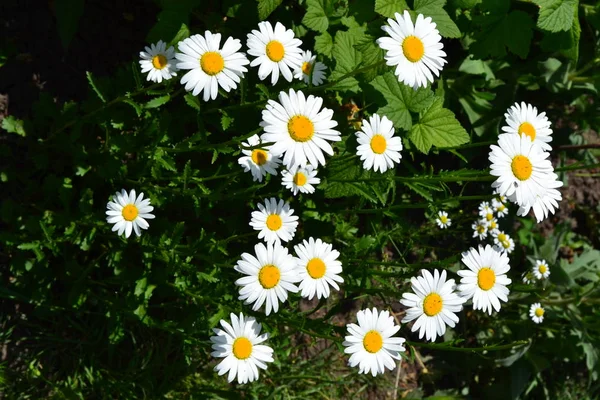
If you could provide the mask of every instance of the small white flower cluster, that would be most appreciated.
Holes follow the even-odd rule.
[[[480,241],[485,239],[489,236],[493,241],[494,249],[499,252],[510,254],[515,248],[515,242],[509,235],[500,229],[498,219],[508,215],[508,209],[505,203],[506,198],[502,196],[498,196],[493,199],[491,205],[486,200],[479,205],[478,214],[478,219],[472,224],[473,234],[473,238],[478,238]]]

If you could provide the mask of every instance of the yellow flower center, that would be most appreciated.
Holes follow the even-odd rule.
[[[524,134],[530,137],[532,141],[535,140],[536,136],[536,131],[532,124],[528,122],[524,122],[519,126],[518,131],[519,134]]]
[[[490,223],[490,227],[492,230],[497,229],[497,225],[496,221],[491,220]]]
[[[307,75],[310,75],[312,71],[314,65],[309,62],[304,62],[302,65],[302,72]]]
[[[441,215],[439,218],[442,224],[447,224],[448,220],[448,217],[444,215]]]
[[[252,151],[251,157],[254,163],[260,166],[264,165],[267,161],[267,154],[264,150],[258,149],[256,149]]]
[[[298,172],[294,175],[293,180],[294,184],[298,186],[303,186],[306,184],[307,180],[307,178],[305,174],[301,172]]]
[[[497,206],[497,211],[501,212],[504,211],[505,207],[505,205],[503,204],[501,204]]]
[[[167,59],[164,55],[160,54],[156,55],[152,58],[152,64],[155,69],[161,70],[166,67],[167,63]]]
[[[372,151],[377,154],[381,154],[384,153],[387,147],[387,143],[385,137],[379,134],[377,134],[372,137],[370,144]]]
[[[508,249],[512,246],[511,245],[510,241],[506,240],[505,240],[501,242],[502,246],[506,249]]]
[[[276,40],[271,40],[266,46],[266,54],[270,60],[277,62],[281,61],[284,57],[285,53],[284,45],[283,47],[282,43]]]
[[[322,278],[325,274],[326,270],[326,266],[324,262],[319,258],[312,258],[308,263],[306,268],[308,273],[313,279],[317,279]]]
[[[487,221],[491,221],[493,218],[493,213],[489,213],[489,211],[486,215],[486,219]]]
[[[224,60],[221,54],[215,51],[210,51],[212,52],[207,52],[202,55],[200,60],[200,64],[203,71],[208,75],[213,76],[223,71],[224,67]]]
[[[483,234],[485,232],[486,228],[485,226],[481,225],[477,225],[477,231],[479,234]]]
[[[507,240],[506,235],[503,233],[499,233],[497,236],[499,242],[503,242]]]
[[[302,115],[296,115],[289,120],[288,125],[288,131],[291,138],[297,142],[305,142],[311,140],[314,134],[314,126],[311,120],[306,117]]]
[[[541,264],[538,269],[538,270],[541,274],[545,274],[547,271],[547,266],[543,264]]]
[[[424,53],[424,47],[423,43],[420,39],[412,35],[405,38],[402,44],[402,49],[404,54],[407,59],[413,63],[419,61],[423,57]]]
[[[496,276],[494,272],[491,268],[486,267],[480,269],[478,273],[478,286],[483,290],[487,291],[491,289],[494,285],[496,280]]]
[[[536,308],[535,312],[534,312],[537,317],[542,317],[544,314],[544,310],[541,308]]]
[[[532,165],[529,159],[525,156],[521,155],[516,155],[513,159],[511,163],[511,168],[513,173],[516,178],[522,181],[528,180],[532,173]]]
[[[253,347],[251,342],[247,338],[243,337],[238,337],[234,342],[232,346],[232,350],[233,354],[237,359],[244,360],[250,357]]]
[[[279,283],[280,279],[280,272],[279,268],[271,264],[269,264],[262,267],[259,272],[258,276],[259,282],[262,286],[262,287],[266,289],[270,289],[274,287]]]
[[[137,207],[133,204],[129,204],[122,208],[122,214],[123,218],[127,221],[131,221],[135,220],[139,213],[139,211]]]
[[[272,231],[276,231],[280,229],[283,223],[281,217],[277,214],[270,214],[267,218],[266,223],[267,227]]]
[[[440,295],[436,293],[431,293],[426,296],[423,302],[423,310],[426,315],[431,317],[436,315],[441,312],[443,307],[443,303],[442,299]]]
[[[383,345],[383,339],[380,333],[374,330],[371,330],[365,334],[363,341],[363,345],[366,351],[370,353],[376,353],[382,349]]]

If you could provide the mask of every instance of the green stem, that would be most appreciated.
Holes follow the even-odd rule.
[[[385,65],[385,59],[378,62],[361,68],[359,68],[354,70],[350,72],[343,75],[336,80],[320,86],[315,87],[311,87],[303,91],[306,93],[309,93],[328,89],[336,85],[347,78],[352,77],[358,74],[366,71],[370,69]]]
[[[177,148],[157,147],[157,148],[170,153],[180,153],[197,151],[206,150],[212,150],[223,147],[240,144],[242,141],[246,140],[250,137],[262,131],[262,128],[259,128],[252,131],[243,137],[238,139],[234,139],[224,142],[213,144],[207,144],[189,147],[187,148]]]
[[[496,345],[480,347],[458,347],[448,346],[443,344],[429,343],[407,341],[406,343],[414,347],[426,348],[430,349],[451,351],[458,352],[475,352],[494,351],[505,350],[510,349],[515,347],[524,346],[530,342],[524,340],[502,345]]]
[[[491,195],[458,196],[429,203],[406,203],[393,205],[386,208],[376,209],[361,209],[343,210],[342,212],[346,213],[353,212],[351,213],[368,214],[375,214],[387,211],[390,211],[398,209],[410,209],[427,208],[432,205],[441,204],[454,201],[470,201],[474,200],[476,201],[489,200],[495,196]]]
[[[556,168],[554,172],[560,172],[576,170],[583,169],[592,169],[600,167],[600,163],[596,163],[594,164],[590,164],[586,165],[576,164],[568,166]]]

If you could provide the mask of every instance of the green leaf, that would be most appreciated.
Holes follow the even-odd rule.
[[[376,12],[385,17],[392,18],[394,17],[396,12],[402,14],[404,10],[410,9],[409,8],[405,0],[375,0],[375,12]]]
[[[17,134],[17,135],[25,137],[26,135],[23,124],[24,124],[22,120],[17,119],[13,116],[6,116],[2,121],[1,127],[8,132]]]
[[[313,30],[320,32],[325,32],[329,25],[328,17],[333,11],[331,0],[307,0],[307,11],[302,21],[304,25]]]
[[[433,144],[438,147],[454,147],[469,142],[469,135],[456,119],[453,112],[447,109],[443,108],[443,98],[436,98],[432,105],[422,113],[418,123],[413,125],[409,137],[410,139],[420,151],[427,154]]]
[[[146,40],[150,43],[154,43],[160,40],[170,43],[174,42],[176,37],[178,37],[182,32],[182,25],[189,26],[189,17],[193,9],[197,4],[197,0],[179,0],[177,1],[167,1],[161,2],[163,9],[157,16],[158,21],[152,28],[148,34]]]
[[[191,93],[187,93],[184,97],[185,102],[191,107],[197,111],[200,111],[201,107],[201,105],[198,97],[197,96],[193,96]]]
[[[168,44],[167,48],[170,46],[175,46],[181,41],[189,37],[191,33],[188,27],[185,23],[182,23],[179,30],[178,31],[173,38]]]
[[[137,116],[139,117],[143,111],[142,106],[137,103],[131,99],[127,98],[123,100],[123,102],[132,106],[136,112]]]
[[[362,57],[361,66],[367,66],[376,64],[376,63],[384,60],[384,52],[375,42],[375,37],[368,35],[364,35],[354,47],[361,53]],[[362,73],[367,81],[370,81],[374,79],[378,76],[384,74],[387,68],[383,63],[378,68],[371,68]]]
[[[282,0],[258,0],[258,11],[259,19],[262,20],[266,20],[269,16],[282,2]]]
[[[457,38],[461,37],[461,32],[454,22],[443,8],[447,0],[415,0],[414,7],[415,13],[422,14],[426,17],[431,17],[442,37]]]
[[[342,76],[351,72],[359,66],[362,60],[362,55],[353,47],[363,35],[362,30],[356,29],[352,29],[348,31],[338,31],[336,34],[332,53],[333,57],[336,61],[336,65],[329,79],[330,82],[337,80]],[[359,91],[358,81],[353,77],[348,77],[337,84],[331,89],[335,90],[357,92]]]
[[[577,64],[579,52],[579,44],[581,32],[581,29],[578,16],[578,10],[576,7],[572,26],[568,32],[560,31],[562,32],[546,33],[541,42],[541,49],[548,52],[557,52],[565,57],[572,60]]]
[[[224,131],[225,131],[230,127],[234,120],[235,119],[224,112],[223,111],[221,118],[221,126],[223,130]]]
[[[537,27],[544,30],[552,32],[569,31],[573,24],[575,14],[578,4],[577,0],[533,0],[540,8],[539,15],[537,23]]]
[[[477,35],[477,39],[471,46],[471,50],[476,58],[484,59],[488,56],[497,57],[504,57],[506,54],[506,48],[523,59],[527,57],[533,35],[534,22],[529,15],[522,11],[517,10],[505,15],[492,14],[482,17],[483,25],[483,32]]]
[[[322,34],[316,36],[315,41],[315,46],[314,48],[316,52],[324,55],[328,57],[332,57],[333,43],[333,39],[331,35],[327,32],[323,32]]]
[[[59,36],[64,49],[67,49],[77,30],[80,18],[83,14],[85,0],[56,0],[54,3],[54,9],[56,17]]]
[[[106,103],[106,99],[105,98],[99,89],[91,72],[87,71],[86,72],[86,76],[89,83],[91,87],[102,102]]]
[[[166,94],[168,95],[161,96],[153,99],[148,102],[144,105],[144,108],[157,108],[165,104],[166,103],[170,100],[170,95]]]
[[[427,88],[420,88],[416,91],[409,87],[399,82],[392,72],[388,72],[375,78],[370,84],[383,95],[388,104],[377,111],[379,114],[387,116],[393,122],[395,127],[407,130],[410,130],[412,125],[412,118],[410,112],[419,112],[429,106],[434,99],[434,96],[431,90]]]

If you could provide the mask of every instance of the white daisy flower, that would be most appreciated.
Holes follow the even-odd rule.
[[[302,51],[300,48],[302,41],[294,37],[294,33],[291,29],[287,29],[279,22],[277,22],[274,29],[268,21],[263,21],[258,24],[260,30],[253,30],[247,37],[248,54],[252,56],[256,57],[250,64],[251,67],[259,66],[258,75],[260,80],[264,80],[271,74],[271,84],[275,85],[279,78],[280,72],[289,83],[293,78],[293,72],[302,67]]]
[[[301,91],[296,92],[290,88],[289,93],[279,92],[279,102],[270,99],[262,113],[263,120],[260,124],[264,129],[261,139],[265,142],[274,143],[271,148],[271,152],[277,155],[284,154],[283,164],[289,169],[299,166],[304,167],[309,164],[316,168],[320,165],[325,165],[325,159],[323,155],[323,151],[333,156],[333,149],[328,141],[341,141],[341,132],[331,129],[337,126],[337,122],[332,119],[334,111],[326,108],[321,109],[323,102],[322,98],[310,95],[306,98]]]
[[[506,119],[507,126],[502,126],[502,131],[508,134],[520,134],[529,136],[533,142],[538,143],[544,151],[549,151],[553,148],[548,144],[552,141],[552,129],[549,128],[551,124],[546,116],[545,112],[538,114],[537,108],[524,102],[518,103],[518,102],[511,106],[504,115]]]
[[[473,234],[473,238],[477,237],[480,241],[486,238],[488,233],[487,222],[484,220],[479,220],[472,224],[472,228],[474,232]]]
[[[543,322],[545,310],[542,308],[540,303],[535,303],[530,306],[529,314],[531,318],[536,324],[541,324],[539,323]]]
[[[444,229],[450,226],[451,224],[451,220],[452,219],[448,218],[448,213],[444,211],[439,211],[438,214],[438,218],[436,218],[436,222],[440,229]]]
[[[294,77],[297,79],[301,79],[307,84],[311,81],[313,86],[317,86],[322,84],[325,79],[325,73],[324,71],[328,68],[322,63],[316,61],[316,55],[313,56],[310,50],[307,50],[302,53],[302,62],[301,67],[296,70]]]
[[[395,20],[390,18],[382,28],[389,36],[377,39],[377,44],[386,52],[385,57],[387,66],[396,66],[395,73],[401,82],[416,89],[420,87],[425,87],[434,80],[432,73],[438,76],[446,61],[440,34],[430,17],[424,18],[423,14],[418,15],[414,26],[409,13],[406,9],[403,16],[395,12]]]
[[[455,286],[454,279],[446,280],[446,271],[434,270],[433,276],[428,270],[421,270],[421,276],[411,278],[411,286],[414,293],[403,293],[400,303],[407,307],[406,315],[401,322],[405,323],[416,319],[412,327],[411,332],[419,331],[419,340],[425,335],[427,340],[435,341],[438,336],[443,336],[446,330],[446,325],[453,327],[460,320],[456,314],[462,310],[462,304],[466,301],[454,292]]]
[[[498,189],[494,189],[493,192],[493,194],[497,196],[496,200],[499,201],[504,204],[508,201],[507,200],[506,196],[500,194]]]
[[[330,297],[330,286],[339,291],[339,287],[337,282],[342,283],[344,279],[338,275],[342,272],[342,263],[336,259],[341,255],[338,251],[332,249],[332,245],[321,240],[310,237],[308,241],[306,239],[300,244],[293,247],[298,258],[296,259],[298,272],[301,282],[299,286],[301,292],[301,296],[311,300],[316,295],[318,299]]]
[[[508,208],[503,202],[498,199],[494,198],[492,201],[492,207],[498,218],[501,218],[508,215]]]
[[[223,329],[212,328],[216,336],[211,336],[212,348],[211,357],[224,358],[214,369],[221,376],[228,372],[228,381],[232,382],[237,374],[237,382],[241,384],[257,380],[259,376],[259,369],[267,370],[267,362],[273,362],[273,348],[263,344],[269,337],[268,333],[261,334],[261,324],[257,323],[254,317],[245,317],[241,312],[238,318],[235,314],[230,313],[231,324],[224,320],[219,321]]]
[[[390,370],[395,369],[397,363],[393,360],[401,360],[400,352],[406,351],[403,345],[406,339],[392,336],[398,332],[400,326],[394,324],[394,318],[386,311],[378,312],[375,307],[371,310],[367,309],[358,311],[357,315],[358,325],[353,323],[347,325],[347,329],[348,335],[343,343],[345,347],[344,352],[350,355],[349,364],[352,368],[358,365],[359,373],[364,374],[371,373],[373,377],[380,373],[384,373],[386,368]]]
[[[483,221],[486,223],[488,231],[492,236],[497,232],[499,231],[499,228],[498,221],[496,218],[492,218],[491,220],[484,219]]]
[[[296,196],[298,192],[303,193],[311,194],[315,191],[315,187],[312,185],[317,185],[322,181],[316,176],[318,171],[308,164],[305,168],[301,167],[292,168],[291,170],[284,170],[282,173],[282,185],[293,192]]]
[[[258,238],[263,239],[268,243],[279,242],[281,241],[288,242],[294,237],[298,224],[298,216],[293,215],[294,211],[286,201],[280,199],[278,203],[276,198],[265,199],[265,204],[257,204],[259,211],[252,211],[250,226],[259,231]]]
[[[175,51],[172,45],[167,50],[166,43],[160,40],[155,44],[152,43],[150,47],[146,46],[144,51],[140,52],[140,64],[142,73],[148,73],[147,80],[159,83],[163,80],[168,80],[177,75],[178,69],[175,64]]]
[[[178,48],[180,52],[175,55],[180,62],[176,65],[180,69],[190,70],[181,78],[181,84],[185,84],[185,90],[190,91],[196,96],[203,91],[203,100],[216,99],[219,86],[227,92],[236,88],[247,69],[245,65],[250,64],[244,53],[238,52],[242,46],[240,40],[229,37],[220,49],[221,33],[212,34],[210,31],[206,31],[204,36],[197,34],[189,37],[178,43]]]
[[[538,223],[550,215],[555,213],[555,209],[558,209],[558,202],[562,201],[562,196],[560,192],[554,188],[563,186],[563,181],[556,180],[550,183],[550,188],[542,195],[536,195],[535,200],[532,206],[527,204],[520,206],[517,212],[517,216],[524,216],[528,214],[531,208],[534,210],[534,214]]]
[[[540,280],[549,278],[550,273],[550,269],[548,263],[544,260],[536,260],[536,264],[533,268],[532,271],[536,279]]]
[[[494,246],[494,249],[499,252],[510,254],[515,248],[515,243],[513,239],[509,237],[507,239]]]
[[[244,172],[251,171],[254,181],[262,182],[263,178],[268,173],[272,175],[277,175],[277,169],[281,162],[280,158],[273,156],[268,148],[256,148],[252,150],[246,150],[242,148],[242,152],[243,156],[238,159],[238,163],[244,168]],[[254,135],[246,140],[248,142],[242,142],[242,146],[247,147],[252,147],[259,146],[261,143],[260,139],[258,135]]]
[[[266,315],[270,314],[272,309],[276,314],[279,308],[279,302],[285,302],[288,296],[288,292],[297,293],[299,289],[294,283],[299,281],[294,257],[288,253],[288,250],[276,242],[265,245],[261,243],[254,246],[256,256],[246,253],[242,254],[234,269],[248,276],[237,279],[235,284],[241,286],[239,300],[244,300],[245,304],[253,304],[252,310],[257,311],[266,302]]]
[[[531,271],[527,271],[529,272],[524,273],[522,279],[523,283],[527,284],[531,284],[535,279],[534,275]]]
[[[458,289],[462,296],[467,299],[473,298],[473,309],[477,310],[480,309],[491,314],[493,309],[499,311],[501,307],[500,300],[507,302],[508,300],[509,289],[505,286],[511,283],[511,279],[507,278],[506,274],[510,269],[508,256],[504,253],[500,253],[493,249],[489,244],[484,247],[479,246],[477,250],[473,248],[462,254],[462,261],[469,269],[457,271],[457,274],[462,277]]]
[[[402,142],[400,137],[394,135],[394,130],[393,123],[385,116],[381,117],[377,114],[373,114],[368,120],[363,120],[361,126],[361,131],[355,133],[358,141],[357,154],[363,162],[363,168],[367,170],[374,169],[375,173],[379,170],[382,173],[391,168],[401,160],[401,156],[400,152],[403,148]]]
[[[545,152],[537,145],[532,142],[528,135],[501,135],[498,140],[498,146],[492,144],[489,159],[491,163],[491,174],[498,177],[492,184],[493,188],[498,188],[501,193],[509,197],[514,196],[515,202],[522,207],[533,206],[538,196],[544,196],[549,189],[556,188],[557,177],[549,160],[547,160],[549,153]]]
[[[150,199],[143,199],[143,192],[136,197],[136,192],[132,189],[128,195],[126,191],[122,189],[121,193],[117,192],[113,197],[112,201],[108,201],[106,214],[108,223],[113,224],[112,231],[118,231],[119,236],[124,233],[127,239],[134,230],[137,236],[141,236],[141,229],[148,229],[149,225],[146,219],[153,219],[156,217],[151,213],[155,207],[150,206]]]

